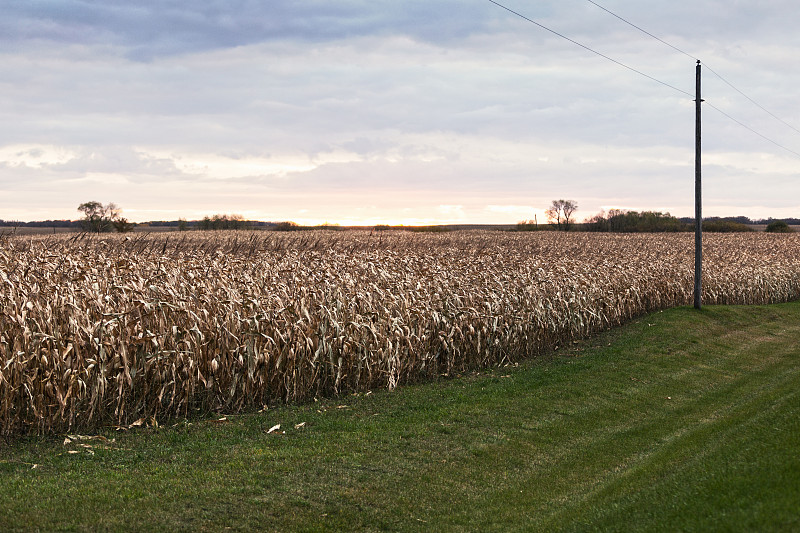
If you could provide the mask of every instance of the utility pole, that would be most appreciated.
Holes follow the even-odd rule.
[[[695,147],[696,149],[695,162],[695,267],[694,300],[694,308],[700,310],[701,306],[702,251],[702,205],[701,182],[701,104],[703,101],[701,98],[701,65],[698,59],[696,67],[696,139]]]

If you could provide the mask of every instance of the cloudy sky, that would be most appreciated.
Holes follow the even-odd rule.
[[[581,219],[607,207],[665,211],[691,217],[694,203],[694,56],[787,124],[776,120],[711,72],[703,70],[703,97],[716,108],[704,107],[704,215],[800,216],[800,156],[774,144],[800,153],[800,34],[796,28],[796,0],[596,0],[601,5],[689,54],[684,55],[619,20],[587,0],[497,0],[502,4],[580,43],[664,83],[655,82],[546,31],[487,0],[138,0],[5,0],[0,31],[0,220],[77,219],[77,205],[88,200],[117,203],[131,221],[193,219],[217,213],[236,213],[252,219],[308,223],[512,223],[537,216],[557,197],[577,200]],[[770,139],[764,139],[719,112],[725,113]]]

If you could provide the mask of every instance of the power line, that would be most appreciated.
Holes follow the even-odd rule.
[[[694,60],[699,59],[686,52],[666,41],[660,38],[622,17],[597,3],[592,0],[586,0],[592,4],[638,30],[682,54]]]
[[[762,134],[746,124],[733,117],[707,101],[706,100],[706,105],[710,107],[726,117],[736,123],[767,141],[784,150],[796,156],[800,157],[800,152],[795,151],[777,142]]]
[[[698,58],[647,31],[635,24],[599,4],[593,0],[586,0],[590,3],[643,33],[660,42],[680,53],[695,60],[699,59]],[[703,66],[713,74],[745,98],[772,117],[799,134],[800,130],[768,110],[763,106],[734,85],[718,73],[711,68],[704,62]],[[764,136],[755,131],[753,132],[763,137]],[[738,121],[729,116],[733,121]],[[752,131],[752,129],[741,124]]]
[[[692,94],[660,80],[610,57],[568,37],[536,21],[493,0],[488,1],[515,15],[555,35],[620,66],[658,83],[690,97],[696,97]],[[764,135],[705,100],[707,105],[742,127],[778,147],[790,153],[800,157],[800,152],[794,151]],[[642,32],[686,56],[695,59],[692,55],[687,53],[623,18],[591,0],[589,2]],[[800,131],[773,114],[738,89],[709,67],[707,69],[764,111],[796,131]]]
[[[610,57],[568,37],[537,22],[493,0],[488,1],[523,19],[551,33],[576,45],[586,50],[618,65],[642,76],[674,90],[693,98],[692,94],[660,80]]]
[[[761,105],[736,87],[722,76],[706,65],[703,66],[708,70],[719,78],[725,83],[736,91],[752,103],[768,114],[772,117],[798,133],[800,133],[800,129],[797,128],[785,121],[768,110]]]

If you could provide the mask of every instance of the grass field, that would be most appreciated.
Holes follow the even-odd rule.
[[[680,308],[644,316],[635,322],[517,365],[386,391],[348,395],[304,405],[179,422],[167,427],[139,427],[120,432],[108,428],[94,435],[7,441],[0,449],[0,530],[7,531],[791,531],[800,530],[800,313],[800,303],[771,306]]]

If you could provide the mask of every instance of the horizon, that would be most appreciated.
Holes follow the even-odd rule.
[[[475,222],[439,223],[419,223],[415,224],[384,222],[357,224],[344,224],[339,222],[326,220],[318,223],[301,223],[295,220],[263,219],[253,219],[243,218],[241,222],[250,223],[269,224],[294,223],[301,227],[310,227],[329,226],[346,228],[351,227],[372,227],[376,226],[403,227],[434,226],[514,226],[521,223],[533,221],[535,219],[528,219],[505,222],[479,223]],[[139,225],[154,223],[176,224],[182,221],[191,224],[200,223],[205,218],[213,218],[213,216],[239,216],[239,213],[216,213],[197,219],[155,219],[140,221],[128,221]],[[729,219],[746,218],[753,224],[757,225],[764,222],[774,220],[800,220],[800,216],[794,217],[762,217],[754,218],[743,215],[730,215],[726,216],[704,215],[702,220],[717,219]],[[66,218],[62,219],[54,218],[32,220],[0,219],[0,223],[7,226],[16,222],[23,224],[54,222],[67,222],[75,224],[82,222],[83,218]],[[680,216],[669,213],[661,212],[666,215],[672,216],[680,220],[695,219],[695,216]],[[581,225],[587,223],[588,218],[573,218],[573,224]],[[539,225],[556,225],[545,218],[537,220]],[[650,210],[638,210],[632,209],[625,211],[640,212],[647,212]]]

